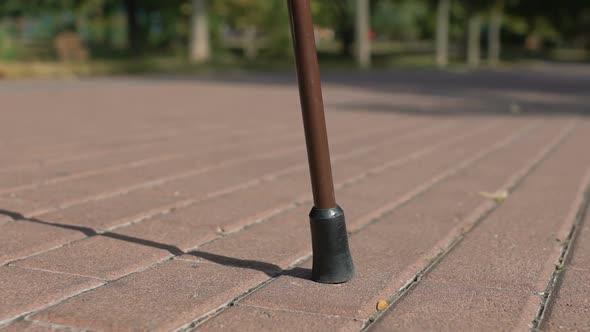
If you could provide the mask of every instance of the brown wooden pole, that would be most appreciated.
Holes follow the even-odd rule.
[[[333,181],[323,102],[319,69],[310,4],[310,0],[288,0],[292,34],[301,104],[314,202],[314,206],[310,213],[313,253],[313,262],[312,279],[325,283],[339,283],[347,281],[352,278],[354,268],[348,245],[348,241],[343,210],[336,204]]]
[[[292,31],[298,78],[301,104],[306,141],[314,202],[315,206],[319,208],[335,208],[336,204],[333,181],[323,102],[318,61],[311,14],[309,0],[289,0],[292,20]]]

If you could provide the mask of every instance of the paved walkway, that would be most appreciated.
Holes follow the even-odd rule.
[[[346,212],[357,276],[350,282],[336,286],[310,282],[309,183],[297,91],[290,76],[229,77],[225,79],[110,79],[0,83],[0,326],[3,331],[48,331],[55,329],[120,331],[127,330],[279,331],[438,330],[590,330],[590,214],[586,214],[590,176],[590,81],[587,76],[555,71],[461,74],[422,72],[325,75],[325,93],[337,197]],[[390,306],[378,312],[376,304],[384,299]]]

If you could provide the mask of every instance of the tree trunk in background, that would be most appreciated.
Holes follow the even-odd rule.
[[[139,24],[137,18],[137,0],[125,0],[124,2],[126,10],[127,26],[127,41],[129,49],[134,55],[138,55],[141,51],[141,34]]]
[[[347,28],[342,28],[342,30],[339,34],[342,44],[341,54],[345,57],[349,57],[352,56],[353,52],[353,46],[355,37],[354,34],[354,29],[353,29],[346,27]]]
[[[450,6],[450,0],[438,0],[437,16],[436,39],[436,62],[439,67],[444,67],[448,65],[448,57],[449,35]]]
[[[469,19],[468,28],[467,53],[467,62],[469,66],[474,68],[479,66],[480,62],[480,38],[482,22],[481,15],[477,14],[473,14]]]
[[[497,0],[492,10],[490,18],[490,23],[488,31],[488,60],[489,64],[493,66],[498,65],[500,61],[501,47],[501,30],[502,20],[503,4],[503,0]]]
[[[258,29],[254,26],[250,26],[245,29],[244,34],[244,40],[243,38],[244,43],[243,47],[245,56],[249,60],[253,60],[257,58],[259,50],[257,40]]]
[[[196,62],[203,62],[209,60],[210,56],[210,45],[209,28],[208,11],[207,0],[192,0],[191,32],[190,49],[190,60]]]
[[[371,52],[370,29],[370,11],[369,0],[356,0],[356,15],[355,19],[356,41],[356,56],[358,65],[362,68],[368,68],[371,64]]]

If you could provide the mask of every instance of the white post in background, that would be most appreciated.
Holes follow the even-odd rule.
[[[492,10],[490,17],[490,23],[488,31],[488,61],[491,66],[495,66],[499,64],[500,60],[501,48],[501,28],[502,22],[503,4],[503,0],[497,0]]]
[[[208,19],[208,15],[207,0],[192,0],[191,32],[190,53],[190,59],[195,62],[203,62],[208,60],[210,56],[209,24]]]
[[[437,16],[436,37],[436,64],[440,67],[444,67],[448,65],[448,57],[449,35],[450,6],[450,0],[438,0]]]
[[[477,14],[472,14],[469,19],[468,28],[467,56],[467,61],[469,66],[475,68],[479,66],[480,62],[480,46],[481,40],[480,38],[482,22],[481,15]]]
[[[356,34],[356,45],[357,51],[356,53],[358,65],[362,68],[368,68],[371,64],[371,43],[369,33],[370,35],[370,7],[369,0],[356,0],[356,22],[355,26]]]

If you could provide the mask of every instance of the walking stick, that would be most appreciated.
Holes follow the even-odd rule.
[[[313,258],[312,279],[322,283],[341,283],[350,280],[353,275],[354,269],[349,249],[344,213],[342,209],[336,204],[329,151],[319,71],[310,6],[310,0],[288,0],[291,28],[296,64],[301,106],[303,118],[314,205],[309,215],[312,238]]]

